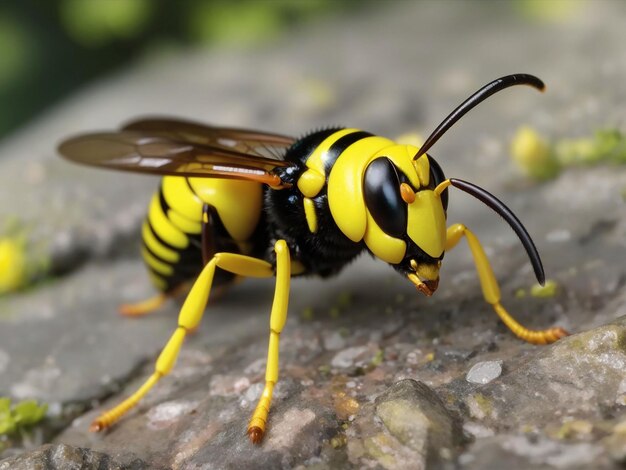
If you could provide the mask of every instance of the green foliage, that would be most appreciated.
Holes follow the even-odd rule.
[[[339,2],[328,0],[293,1],[283,0],[266,1],[252,0],[215,0],[210,2],[191,2],[187,14],[188,28],[192,38],[206,44],[224,43],[250,45],[275,37],[279,32],[292,25],[307,20],[327,11],[335,10],[345,2]]]
[[[20,25],[14,17],[1,10],[0,11],[0,50],[2,53],[2,64],[0,67],[0,89],[7,86],[18,78],[25,70],[30,59],[30,52],[29,41]]]
[[[47,2],[35,0],[21,0],[12,2],[0,2],[0,58],[0,137],[70,91],[93,79],[148,55],[155,55],[189,46],[211,47],[226,44],[253,47],[315,18],[338,12],[351,12],[375,2],[350,0],[212,0],[201,1],[139,0],[62,0]]]
[[[597,130],[592,138],[585,138],[564,140],[556,145],[555,150],[561,161],[566,164],[592,164],[604,161],[619,164],[626,163],[626,136],[617,129],[610,128]]]
[[[65,0],[60,6],[60,18],[65,28],[75,41],[87,47],[97,47],[116,39],[125,39],[134,37],[143,31],[147,24],[154,4],[146,0]]]
[[[0,397],[0,436],[5,435],[12,435],[24,430],[24,429],[37,423],[43,419],[47,410],[47,404],[40,405],[34,400],[25,400],[12,405],[10,399],[5,397]]]
[[[614,128],[599,129],[594,132],[593,136],[571,139],[564,139],[554,142],[549,142],[535,130],[526,126],[517,131],[511,145],[511,153],[514,160],[523,172],[532,178],[539,180],[555,178],[561,170],[569,166],[598,164],[602,163],[619,164],[626,164],[626,135],[619,130]]]

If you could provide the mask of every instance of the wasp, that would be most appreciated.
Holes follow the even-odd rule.
[[[124,314],[139,315],[154,310],[187,283],[192,282],[179,314],[177,327],[156,361],[154,372],[136,392],[95,420],[90,428],[95,431],[106,429],[128,412],[160,379],[171,371],[186,336],[200,324],[213,286],[226,286],[239,277],[275,277],[275,289],[270,318],[270,332],[264,389],[246,432],[253,443],[259,443],[265,433],[274,387],[278,379],[279,339],[287,318],[290,277],[304,275],[333,276],[364,251],[388,264],[428,297],[437,290],[442,259],[464,236],[471,250],[485,299],[515,336],[534,344],[552,343],[569,333],[558,327],[534,331],[519,324],[501,305],[499,287],[481,244],[471,230],[459,222],[446,227],[448,190],[453,187],[473,196],[499,214],[516,233],[528,255],[538,282],[544,284],[545,276],[540,256],[527,230],[507,206],[488,191],[462,179],[446,178],[437,161],[427,152],[448,129],[467,112],[493,94],[515,85],[527,85],[543,91],[544,83],[532,74],[513,74],[492,81],[475,92],[448,115],[418,149],[355,128],[331,128],[315,131],[298,139],[277,134],[235,128],[213,127],[179,119],[147,118],[130,122],[118,131],[83,134],[63,141],[58,149],[63,156],[78,163],[163,176],[158,191],[153,195],[142,229],[142,255],[150,275],[160,294],[146,301],[121,307]]]

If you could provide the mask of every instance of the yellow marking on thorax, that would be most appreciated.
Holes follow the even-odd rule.
[[[303,202],[304,206],[305,215],[308,227],[311,233],[316,233],[318,228],[317,217],[316,212],[315,205],[312,199],[305,197]]]
[[[306,161],[307,170],[299,177],[297,184],[298,188],[303,195],[309,198],[317,196],[326,183],[325,164],[325,158],[330,147],[338,140],[344,136],[358,131],[358,129],[343,129],[334,133],[325,139],[322,143],[318,145]]]

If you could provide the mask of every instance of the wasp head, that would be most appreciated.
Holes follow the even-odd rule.
[[[413,161],[417,148],[405,145],[397,145],[386,148],[367,165],[363,179],[363,195],[368,214],[368,222],[364,240],[370,251],[376,256],[386,261],[415,285],[417,289],[426,295],[432,295],[438,286],[440,265],[444,254],[446,231],[447,190],[437,194],[435,188],[446,179],[441,169],[434,159],[427,155]]]

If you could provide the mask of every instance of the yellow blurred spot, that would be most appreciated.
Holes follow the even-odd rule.
[[[333,448],[336,449],[343,447],[347,444],[347,439],[345,435],[340,435],[332,438],[331,437],[330,443]]]
[[[330,85],[324,81],[317,79],[307,79],[301,83],[302,90],[307,97],[312,107],[318,110],[330,108],[335,101],[336,97]]]
[[[12,238],[4,238],[0,240],[0,294],[11,292],[17,290],[25,284],[26,280],[26,265],[24,249],[24,241]]]
[[[569,0],[519,0],[513,4],[516,5],[521,14],[531,20],[555,23],[563,23],[571,19],[582,12],[586,2],[579,0],[575,1]]]
[[[564,423],[554,434],[554,437],[561,440],[566,439],[578,438],[587,436],[591,434],[593,430],[593,425],[590,421],[582,420],[573,420]]]
[[[428,353],[425,357],[428,362],[433,361],[435,357],[435,355],[432,351],[431,353]]]
[[[529,126],[524,126],[519,128],[514,137],[511,144],[511,154],[514,161],[521,170],[530,177],[538,179],[547,179],[557,176],[559,169],[559,164],[549,144],[539,133]]]
[[[558,286],[556,282],[552,280],[546,280],[544,287],[538,284],[532,285],[530,292],[531,296],[538,298],[550,298],[555,296]]]

